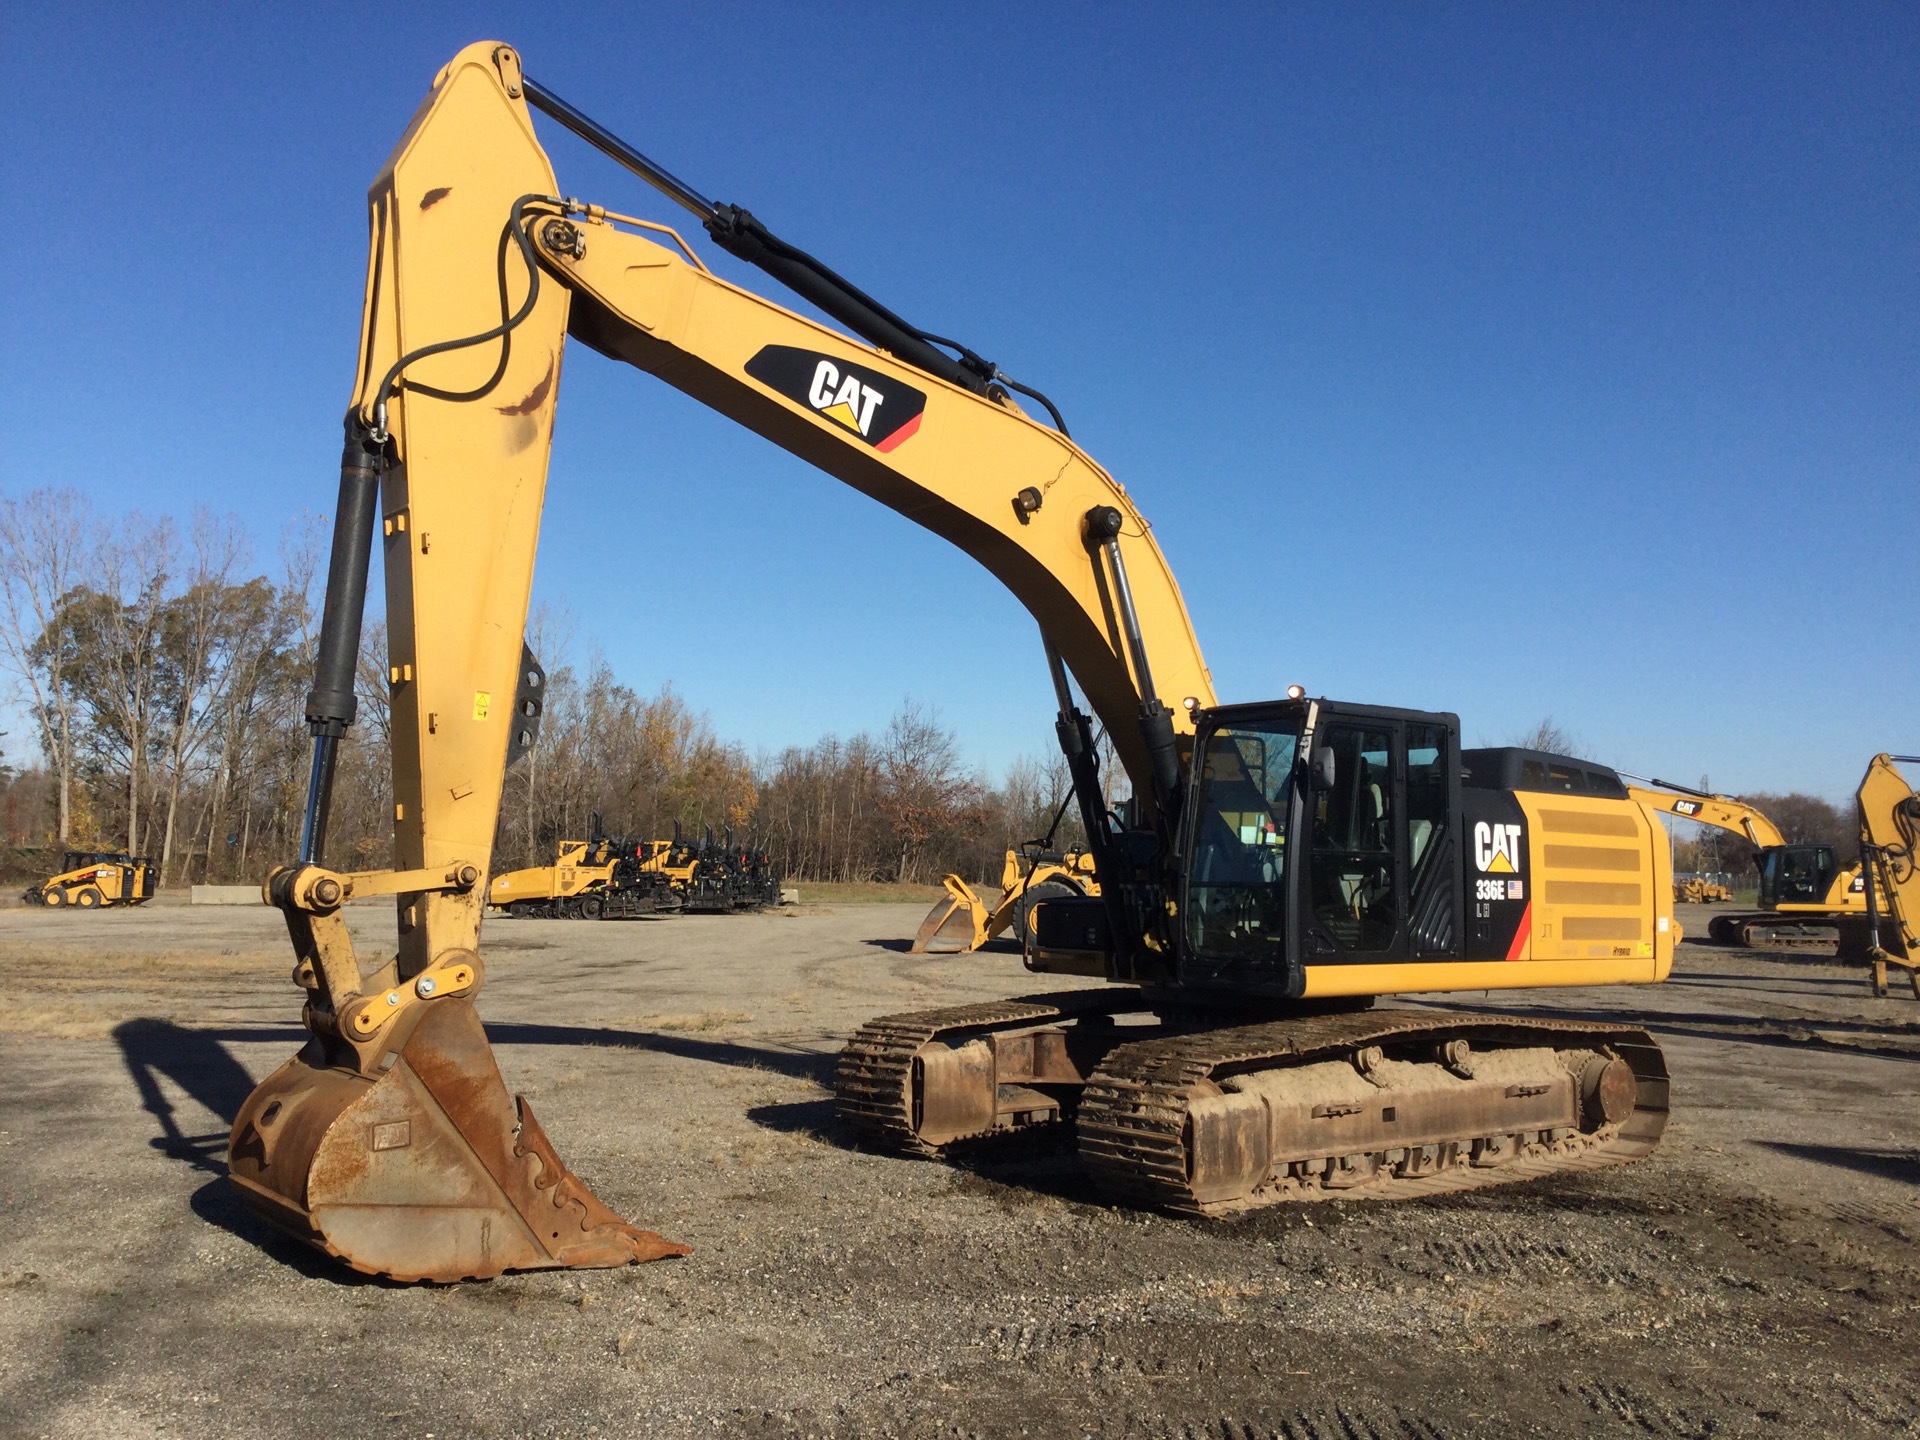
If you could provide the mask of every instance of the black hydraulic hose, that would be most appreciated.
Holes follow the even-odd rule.
[[[384,444],[387,434],[386,405],[402,374],[417,361],[434,355],[471,347],[496,339],[503,340],[500,358],[493,375],[481,385],[465,392],[449,392],[418,383],[413,388],[424,394],[443,400],[466,401],[482,398],[497,385],[505,370],[510,355],[511,333],[532,313],[540,290],[540,269],[534,243],[523,221],[525,207],[534,202],[565,211],[568,203],[557,197],[530,194],[519,197],[511,208],[507,231],[503,233],[499,261],[499,279],[502,320],[498,325],[476,334],[430,344],[401,355],[383,376],[366,419],[374,438]],[[505,266],[507,239],[516,241],[528,272],[528,291],[517,311],[507,314],[508,294]]]
[[[1157,805],[1170,826],[1179,802],[1179,760],[1171,710],[1159,700],[1153,684],[1146,647],[1135,607],[1119,542],[1125,517],[1113,506],[1095,506],[1086,513],[1085,534],[1089,547],[1098,547],[1105,551],[1115,601],[1139,691],[1138,727],[1151,764],[1150,777]]]
[[[1037,390],[1015,381],[996,369],[995,374],[997,381],[1010,389],[1034,399],[1045,408],[1053,420],[1056,428],[1062,436],[1071,439],[1071,435],[1059,410],[1049,398]]]

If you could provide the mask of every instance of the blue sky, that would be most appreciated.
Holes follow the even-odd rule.
[[[1875,750],[1920,751],[1920,627],[1912,584],[1920,485],[1920,11],[1909,5],[904,6],[7,7],[9,193],[0,389],[13,422],[0,488],[70,482],[105,504],[184,515],[196,501],[245,516],[265,566],[289,517],[329,508],[362,297],[365,189],[441,63],[471,39],[511,40],[532,74],[708,194],[742,204],[922,326],[961,338],[1061,404],[1076,437],[1130,488],[1172,560],[1223,699],[1271,698],[1292,682],[1338,698],[1457,711],[1469,743],[1508,740],[1550,713],[1593,757],[1635,772],[1844,797]],[[880,727],[907,695],[932,706],[987,770],[1051,745],[1050,699],[1033,624],[982,570],[938,540],[643,376],[576,348],[568,362],[536,589],[642,691],[667,681],[753,751]],[[678,224],[683,214],[542,120],[566,191]],[[717,270],[785,300],[762,276],[708,253]]]

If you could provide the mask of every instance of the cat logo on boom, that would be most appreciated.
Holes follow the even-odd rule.
[[[894,450],[918,431],[927,396],[895,378],[852,361],[795,347],[772,345],[764,347],[747,362],[745,373],[777,393],[809,409],[885,454]]]
[[[1517,873],[1522,854],[1522,826],[1514,824],[1491,824],[1479,821],[1474,828],[1474,849],[1477,866],[1482,872],[1512,874]]]

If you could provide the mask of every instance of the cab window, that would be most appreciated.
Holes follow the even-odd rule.
[[[1400,917],[1396,889],[1391,732],[1384,728],[1338,724],[1327,727],[1322,742],[1335,756],[1334,786],[1312,797],[1310,886],[1313,919],[1319,932],[1342,950],[1371,951],[1388,948],[1399,929]]]
[[[1284,960],[1288,798],[1297,749],[1297,734],[1277,727],[1220,729],[1207,736],[1198,759],[1191,848],[1183,910],[1189,946],[1202,955],[1262,958],[1278,963]]]

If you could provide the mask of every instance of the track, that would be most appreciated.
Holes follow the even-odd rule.
[[[1668,1078],[1659,1048],[1647,1033],[1627,1027],[1577,1026],[1522,1018],[1383,1011],[1312,1017],[1117,1046],[1087,1085],[1078,1112],[1079,1152],[1103,1191],[1129,1203],[1194,1215],[1217,1216],[1273,1204],[1356,1193],[1386,1199],[1443,1193],[1596,1168],[1642,1158],[1656,1146],[1667,1118]],[[1608,1047],[1629,1063],[1637,1080],[1634,1112],[1624,1123],[1543,1143],[1533,1139],[1503,1164],[1475,1166],[1459,1153],[1473,1142],[1498,1136],[1460,1136],[1451,1154],[1434,1156],[1436,1168],[1427,1173],[1397,1173],[1406,1161],[1380,1163],[1374,1177],[1358,1190],[1327,1186],[1310,1175],[1263,1186],[1251,1196],[1218,1203],[1200,1199],[1190,1183],[1189,1108],[1194,1094],[1225,1070],[1266,1068],[1261,1061],[1295,1065],[1343,1057],[1363,1046],[1428,1038],[1465,1038],[1477,1045],[1550,1046],[1561,1049]],[[1325,1162],[1382,1159],[1372,1152],[1358,1156],[1327,1154]]]
[[[1717,915],[1709,920],[1708,939],[1717,944],[1761,950],[1769,946],[1814,943],[1833,944],[1846,917],[1846,912],[1794,914],[1763,911]]]
[[[1086,990],[888,1015],[869,1020],[849,1041],[839,1058],[835,1086],[840,1112],[867,1141],[896,1153],[929,1157],[940,1155],[941,1149],[923,1142],[915,1132],[913,1097],[913,1058],[930,1042],[1141,1008],[1138,995],[1126,991]]]

